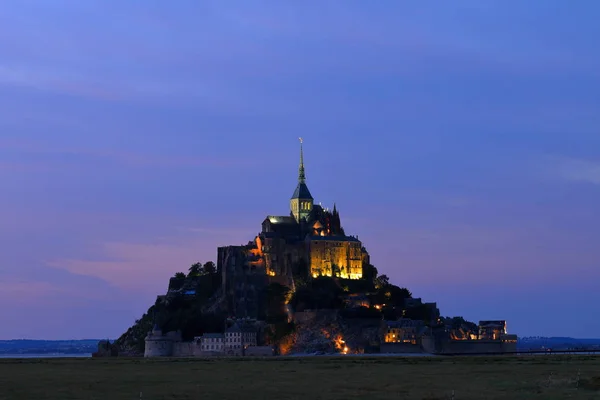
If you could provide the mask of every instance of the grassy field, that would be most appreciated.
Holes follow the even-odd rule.
[[[600,357],[588,356],[547,356],[505,357],[356,357],[275,359],[169,359],[155,360],[131,359],[0,359],[0,399],[55,400],[78,399],[144,400],[167,399],[266,399],[273,400],[296,399],[370,399],[478,399],[579,399],[600,398]]]

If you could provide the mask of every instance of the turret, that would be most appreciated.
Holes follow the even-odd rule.
[[[332,214],[331,229],[333,235],[342,235],[343,233],[341,226],[340,216],[335,203],[334,202],[334,206]]]

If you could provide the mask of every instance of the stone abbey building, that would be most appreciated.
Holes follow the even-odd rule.
[[[272,215],[266,217],[262,224],[262,231],[247,246],[228,246],[219,248],[217,266],[223,277],[223,287],[233,291],[231,279],[241,274],[254,276],[258,279],[260,275],[266,276],[269,281],[276,281],[291,287],[294,283],[294,277],[308,278],[322,276],[334,276],[346,279],[361,279],[363,272],[363,265],[369,262],[368,253],[357,237],[346,235],[342,227],[339,213],[336,206],[331,211],[315,203],[306,183],[302,143],[301,139],[300,150],[300,161],[297,185],[290,200],[290,214],[281,216]]]

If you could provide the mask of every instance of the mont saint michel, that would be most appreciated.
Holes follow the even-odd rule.
[[[600,397],[600,264],[600,50],[600,2],[588,1],[193,1],[14,1],[2,1],[0,55],[0,400],[63,400],[68,399],[151,400],[298,400],[572,400]]]
[[[336,204],[330,209],[316,202],[309,189],[304,156],[304,142],[300,139],[297,181],[288,205],[290,213],[268,215],[262,221],[260,232],[245,245],[230,245],[217,248],[217,263],[192,264],[186,273],[180,272],[170,279],[166,293],[158,296],[154,305],[114,343],[102,342],[96,355],[143,355],[147,357],[175,356],[180,357],[261,356],[321,353],[325,354],[400,353],[461,354],[507,353],[516,351],[517,335],[509,334],[505,320],[482,320],[476,323],[457,317],[442,316],[436,302],[428,302],[414,296],[408,288],[396,286],[372,264],[366,247],[356,235],[348,234],[343,228],[341,214]]]

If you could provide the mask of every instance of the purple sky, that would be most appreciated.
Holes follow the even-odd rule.
[[[216,260],[216,246],[245,243],[257,233],[266,214],[286,214],[297,176],[298,136],[304,136],[308,185],[316,200],[330,206],[336,201],[346,230],[364,241],[378,270],[426,301],[437,301],[443,315],[461,315],[469,319],[507,319],[509,330],[520,335],[563,335],[600,338],[600,244],[600,68],[598,2],[497,0],[423,1],[223,1],[21,0],[4,3],[0,15],[0,243],[0,338],[116,338],[165,291],[169,277],[196,261]]]

